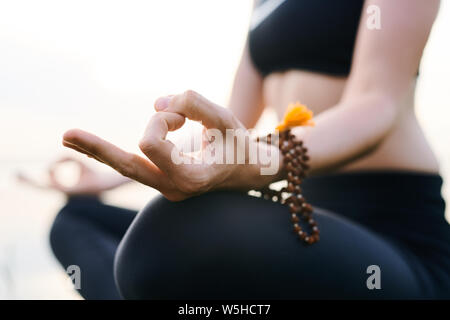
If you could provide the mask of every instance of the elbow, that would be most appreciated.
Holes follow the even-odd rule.
[[[347,110],[346,114],[351,113],[352,120],[346,123],[350,124],[348,128],[350,134],[348,142],[352,145],[350,153],[354,156],[371,153],[376,150],[395,127],[401,112],[401,104],[390,96],[379,94],[361,96],[359,99],[354,99],[343,105],[350,107],[351,111]]]
[[[342,104],[345,106],[349,106],[353,107],[353,113],[355,117],[354,125],[357,127],[355,132],[366,133],[366,135],[373,144],[374,145],[381,141],[395,126],[402,111],[402,103],[393,97],[382,93],[368,93],[358,98],[352,99],[352,102]]]
[[[368,102],[369,108],[372,108],[370,114],[374,116],[370,119],[374,119],[375,125],[378,127],[376,131],[379,140],[378,142],[388,135],[390,131],[394,128],[397,122],[402,109],[401,107],[401,103],[392,97],[385,95],[379,95],[372,97],[373,101]]]
[[[365,105],[364,112],[366,120],[362,122],[363,127],[358,128],[362,138],[360,147],[361,147],[356,157],[366,156],[373,153],[377,150],[396,127],[401,111],[401,104],[391,97],[383,95],[377,95],[379,96],[370,97]]]

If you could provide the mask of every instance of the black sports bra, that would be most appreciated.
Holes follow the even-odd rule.
[[[356,35],[364,0],[261,0],[254,8],[248,39],[250,55],[255,66],[263,75],[278,71],[285,71],[291,69],[299,69],[344,76],[349,74]]]

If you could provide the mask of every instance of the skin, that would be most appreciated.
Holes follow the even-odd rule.
[[[309,149],[312,167],[315,171],[339,171],[384,169],[404,170],[435,173],[439,170],[437,162],[426,141],[414,113],[414,98],[417,72],[424,47],[439,7],[439,1],[402,0],[398,1],[380,0],[365,1],[355,46],[351,71],[348,77],[338,77],[296,70],[271,74],[265,78],[260,77],[252,64],[246,47],[237,75],[230,106],[233,112],[248,127],[254,126],[264,106],[272,106],[281,118],[287,103],[300,100],[314,111],[316,127],[309,129],[296,129],[297,133],[305,142]],[[379,6],[381,10],[381,30],[369,30],[365,25],[365,9],[372,4]]]
[[[53,162],[48,169],[48,182],[42,182],[36,181],[23,173],[19,172],[16,177],[18,181],[29,185],[35,188],[43,190],[55,190],[63,193],[69,196],[84,195],[99,196],[102,192],[113,189],[131,180],[120,175],[107,173],[101,173],[94,170],[88,166],[85,162],[73,157],[63,157]],[[62,164],[68,162],[75,163],[79,168],[79,176],[75,184],[67,186],[59,182],[57,175],[57,168]]]
[[[360,170],[399,170],[436,173],[439,169],[437,162],[427,143],[414,115],[414,94],[417,72],[421,56],[439,7],[439,0],[370,0],[365,3],[363,17],[367,6],[374,4],[381,8],[382,20],[381,30],[368,30],[363,19],[358,30],[351,71],[348,77],[338,77],[296,70],[271,74],[264,78],[256,71],[245,48],[236,76],[228,109],[218,106],[197,93],[189,90],[181,94],[159,98],[155,103],[156,113],[151,120],[139,145],[145,157],[129,153],[90,133],[77,129],[68,130],[63,137],[63,145],[109,165],[124,176],[155,188],[170,200],[177,201],[212,190],[223,189],[237,189],[246,190],[259,188],[284,177],[283,169],[273,176],[261,176],[260,165],[174,165],[170,157],[174,145],[165,139],[167,132],[179,129],[187,118],[200,121],[208,128],[217,128],[223,132],[227,128],[250,128],[255,125],[265,107],[274,107],[281,118],[287,103],[300,100],[315,112],[315,128],[297,127],[292,130],[309,148],[312,173]],[[258,143],[257,148],[269,148],[263,143]],[[182,155],[190,157],[203,155],[198,155]]]

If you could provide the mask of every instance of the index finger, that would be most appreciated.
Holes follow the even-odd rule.
[[[123,175],[130,178],[159,190],[165,187],[168,183],[163,174],[155,164],[135,154],[127,152],[123,150],[111,143],[92,134],[79,129],[73,129],[65,132],[63,139],[63,145],[78,151],[77,149],[80,148],[91,154],[100,161],[108,165]]]

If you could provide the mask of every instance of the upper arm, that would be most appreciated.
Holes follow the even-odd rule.
[[[418,70],[421,57],[439,7],[439,0],[366,0],[362,13],[353,56],[351,71],[343,99],[356,96],[371,95],[383,96],[394,101],[398,101],[403,98],[413,82]],[[371,15],[366,9],[373,5],[378,6],[380,14],[380,29],[368,29],[367,20]]]
[[[246,128],[251,128],[255,126],[264,109],[263,92],[263,77],[254,66],[251,60],[247,39],[235,77],[229,102],[229,107],[235,116],[243,123]],[[252,5],[255,6],[258,0],[255,0]]]
[[[248,128],[254,127],[264,108],[262,93],[263,80],[261,75],[255,68],[252,63],[247,45],[246,45],[237,71],[235,77],[229,104],[229,106],[234,115]]]

